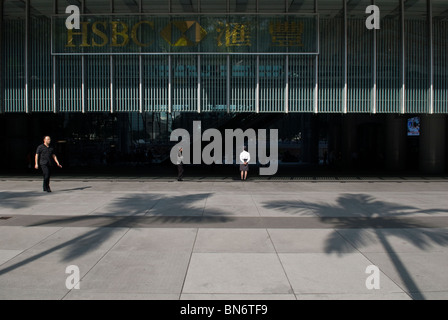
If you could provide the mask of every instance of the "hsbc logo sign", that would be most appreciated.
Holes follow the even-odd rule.
[[[168,42],[172,46],[178,47],[181,46],[195,46],[204,39],[207,34],[206,30],[196,21],[174,21],[169,24],[162,30],[160,34],[164,40]]]

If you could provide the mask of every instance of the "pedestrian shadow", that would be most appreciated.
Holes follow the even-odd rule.
[[[146,218],[150,218],[160,224],[170,224],[174,222],[187,224],[192,222],[197,223],[220,223],[232,220],[232,217],[226,217],[224,211],[216,210],[212,212],[213,216],[203,218],[201,214],[196,216],[188,215],[180,215],[176,216],[168,215],[165,207],[161,205],[158,210],[153,202],[166,201],[169,203],[175,203],[173,210],[179,210],[180,213],[184,210],[191,210],[191,205],[207,198],[211,193],[205,193],[201,194],[194,194],[167,196],[154,194],[130,195],[124,195],[113,200],[112,206],[116,212],[108,215],[66,216],[67,217],[46,218],[40,222],[27,224],[25,227],[40,227],[45,226],[50,227],[55,226],[62,227],[87,227],[92,229],[69,240],[44,250],[16,263],[7,263],[2,267],[0,267],[0,276],[4,275],[23,266],[60,251],[61,261],[68,264],[76,264],[76,260],[100,248],[104,243],[112,238],[116,233],[118,228],[137,228],[143,226]],[[148,204],[148,208],[152,208],[152,217],[138,216],[135,214],[140,211],[143,200]],[[123,213],[127,211],[127,215],[119,215],[116,213]]]
[[[341,255],[350,252],[355,252],[374,243],[379,243],[390,260],[405,287],[405,291],[414,299],[420,300],[425,298],[409,271],[393,247],[390,241],[390,237],[397,237],[422,250],[432,249],[433,245],[448,247],[448,232],[444,232],[439,229],[429,229],[422,219],[412,219],[412,215],[421,214],[432,216],[442,212],[448,212],[447,208],[437,208],[421,209],[413,206],[379,200],[370,195],[362,194],[344,194],[336,199],[334,204],[322,202],[292,201],[267,201],[262,204],[266,209],[282,211],[287,208],[296,207],[298,213],[307,210],[315,214],[320,221],[334,225],[334,230],[325,241],[325,252],[329,254],[334,253]],[[343,237],[345,241],[341,241],[340,229],[350,229],[350,238]],[[422,228],[419,232],[406,232],[406,229],[415,229]]]
[[[77,191],[81,191],[92,188],[91,186],[86,186],[84,187],[80,187],[76,188],[68,189],[57,190],[57,192],[62,192]]]

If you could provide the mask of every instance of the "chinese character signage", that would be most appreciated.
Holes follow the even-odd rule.
[[[65,25],[65,16],[53,16],[52,40],[52,53],[56,55],[61,54],[134,54],[205,53],[265,53],[318,54],[318,16],[313,14],[308,15],[298,15],[277,16],[273,17],[252,15],[237,15],[229,17],[219,16],[151,16],[91,16],[87,15],[82,17],[79,29],[67,29]]]

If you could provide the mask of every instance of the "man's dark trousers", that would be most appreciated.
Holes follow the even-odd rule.
[[[46,165],[41,165],[41,167],[43,175],[43,191],[49,191],[50,189],[50,180],[51,170],[50,166]]]
[[[183,178],[184,171],[182,162],[181,164],[179,164],[177,165],[178,169],[178,180],[182,180]]]

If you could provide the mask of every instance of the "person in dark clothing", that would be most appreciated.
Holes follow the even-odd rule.
[[[183,181],[184,170],[183,165],[183,153],[182,155],[183,150],[181,147],[178,151],[177,159],[178,175],[178,181]]]
[[[35,160],[35,169],[41,168],[43,175],[43,192],[51,192],[50,185],[51,168],[53,164],[52,160],[56,163],[59,168],[62,168],[54,152],[54,148],[50,147],[51,139],[49,136],[45,136],[44,139],[43,144],[39,145],[36,151]]]

